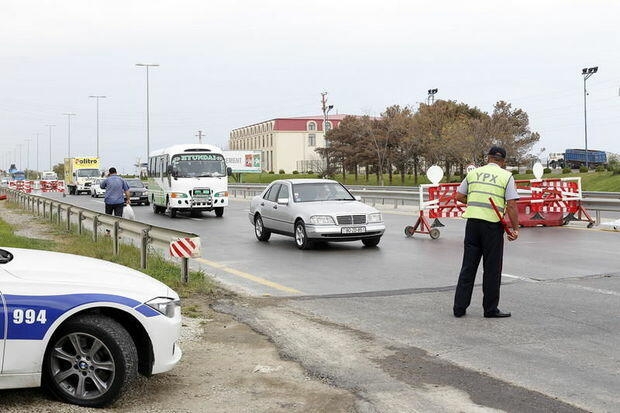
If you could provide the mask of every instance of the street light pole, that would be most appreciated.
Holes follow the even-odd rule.
[[[430,105],[434,103],[434,96],[438,91],[438,89],[436,88],[434,89],[429,89],[428,91],[427,104]]]
[[[587,131],[587,105],[586,107],[587,94],[586,83],[587,79],[597,72],[598,66],[597,67],[583,68],[582,73],[584,81],[584,126],[585,148],[585,154],[586,168],[590,169],[589,168],[588,154]]]
[[[49,171],[51,171],[53,170],[52,161],[52,127],[53,127],[57,126],[52,124],[48,124],[44,126],[47,126],[49,129]]]
[[[31,140],[30,138],[26,138],[25,141],[26,141],[27,149],[27,153],[26,160],[27,158],[26,171],[25,169],[26,175],[26,179],[27,177],[27,172],[30,168],[29,161],[29,153],[30,155],[29,148],[29,144]]]
[[[77,115],[74,113],[63,113],[63,115],[67,116],[68,129],[68,156],[66,157],[70,158],[71,157],[70,152],[70,132],[71,120],[70,122],[71,116]]]
[[[96,100],[96,155],[98,159],[99,157],[99,101],[101,98],[105,98],[108,96],[98,95],[90,95],[89,98],[95,98]]]
[[[39,137],[40,133],[37,132],[36,135],[36,168],[37,174],[39,171]]]
[[[327,138],[328,112],[333,108],[333,105],[327,105],[327,92],[321,92],[322,100],[322,108],[324,120],[323,127],[325,146],[326,170],[326,175],[329,176],[330,174],[329,150],[329,142]]]
[[[150,153],[150,125],[149,102],[149,67],[158,67],[160,64],[153,64],[137,63],[136,66],[141,67],[145,67],[146,71],[146,121],[147,125],[146,130],[147,135],[146,156],[146,162],[148,162],[148,158]]]

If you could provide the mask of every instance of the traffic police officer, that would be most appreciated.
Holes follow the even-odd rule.
[[[476,274],[481,258],[483,258],[483,301],[484,317],[491,318],[510,317],[511,313],[500,311],[498,307],[500,292],[504,240],[503,235],[504,229],[488,198],[492,198],[499,210],[508,214],[512,228],[512,234],[507,235],[510,241],[516,240],[519,232],[518,213],[516,202],[518,196],[512,174],[504,169],[506,162],[506,151],[503,147],[494,146],[489,150],[486,165],[470,171],[457,189],[456,200],[467,204],[463,217],[467,218],[465,234],[463,259],[454,300],[453,312],[455,317],[462,317],[470,304]]]

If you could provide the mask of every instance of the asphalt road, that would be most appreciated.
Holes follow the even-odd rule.
[[[398,409],[398,400],[410,403],[403,395],[423,382],[427,385],[436,381],[444,388],[457,389],[458,398],[450,393],[457,410],[470,411],[469,404],[510,411],[571,411],[578,408],[600,412],[620,411],[620,316],[620,233],[586,228],[583,222],[565,227],[523,228],[518,242],[506,243],[501,308],[514,314],[510,319],[496,320],[482,318],[480,287],[476,289],[467,317],[456,319],[451,315],[452,297],[461,259],[464,222],[460,220],[444,220],[440,239],[432,240],[426,234],[405,238],[403,228],[416,222],[414,215],[384,211],[387,230],[378,248],[364,248],[360,242],[333,244],[310,251],[298,251],[292,239],[274,235],[268,243],[257,242],[247,216],[248,201],[233,201],[222,219],[209,212],[200,218],[155,216],[150,207],[135,207],[137,219],[199,234],[202,238],[203,258],[196,260],[206,271],[231,288],[253,297],[278,297],[276,306],[293,312],[287,320],[276,320],[264,312],[231,308],[227,309],[273,338],[292,357],[344,387],[357,388],[372,405]],[[335,334],[334,325],[367,337],[384,350],[370,363],[391,379],[391,386],[367,378],[376,376],[376,371],[360,368],[349,371],[326,352],[320,356],[314,347],[326,345],[326,335]],[[291,325],[291,317],[306,314],[304,320],[320,320],[326,330],[296,337],[302,319]],[[102,200],[74,196],[64,199],[97,210],[103,210]],[[433,373],[423,374],[423,360],[430,360]],[[385,399],[386,393],[402,395]],[[530,400],[532,404],[520,404],[519,400]]]

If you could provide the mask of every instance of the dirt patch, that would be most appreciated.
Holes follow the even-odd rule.
[[[192,313],[201,314],[195,318],[184,317],[182,332],[182,342],[183,356],[180,363],[170,372],[154,376],[149,379],[140,378],[112,407],[104,409],[87,409],[61,403],[51,399],[40,389],[0,390],[0,411],[5,412],[243,412],[355,412],[355,396],[308,375],[296,362],[282,359],[275,345],[265,337],[228,315],[214,311],[211,306],[215,301],[212,297],[196,296],[183,300],[183,306],[192,307]],[[5,201],[0,201],[0,219],[10,223],[24,236],[49,239],[57,236],[43,220],[6,207]]]

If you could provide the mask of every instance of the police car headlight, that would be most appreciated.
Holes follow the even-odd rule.
[[[145,304],[164,315],[170,318],[174,317],[176,312],[176,308],[180,306],[180,300],[175,300],[171,298],[163,297],[159,297],[145,303]]]
[[[380,213],[372,213],[367,215],[367,222],[370,223],[377,223],[382,222],[382,214]]]
[[[185,193],[179,192],[172,192],[170,195],[171,198],[186,198],[189,196]]]
[[[315,215],[310,218],[310,222],[311,224],[320,225],[326,225],[335,224],[335,223],[332,217],[328,215]]]
[[[215,193],[214,197],[226,197],[228,196],[228,192],[226,191],[222,191],[224,192],[219,192]]]

